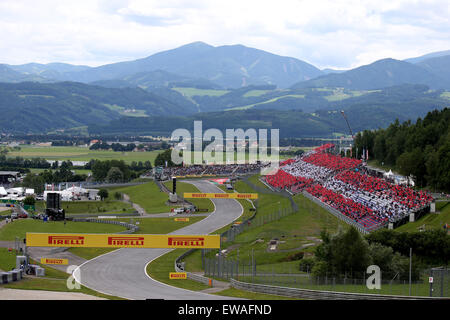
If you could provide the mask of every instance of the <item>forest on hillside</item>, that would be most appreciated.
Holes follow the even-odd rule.
[[[428,187],[433,190],[450,191],[450,108],[443,108],[445,109],[431,111],[424,118],[420,118],[414,123],[408,121],[401,123],[397,120],[385,129],[373,130],[375,131],[366,130],[357,134],[355,138],[355,143],[353,153],[360,159],[363,149],[368,149],[370,158],[386,165],[395,167],[401,175],[414,175],[416,184],[420,187]]]

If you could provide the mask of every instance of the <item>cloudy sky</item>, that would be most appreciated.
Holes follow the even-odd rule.
[[[195,41],[202,41],[215,46],[234,44],[240,44],[307,61],[320,68],[328,67],[345,69],[367,64],[382,58],[404,59],[432,52],[450,49],[450,2],[446,0],[366,0],[362,1],[350,0],[228,0],[224,1],[208,0],[75,0],[0,0],[0,63],[17,64],[32,62],[62,62],[94,66],[145,57],[157,52],[170,49]]]

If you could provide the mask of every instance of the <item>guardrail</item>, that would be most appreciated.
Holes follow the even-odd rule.
[[[189,272],[187,272],[182,267],[182,265],[180,261],[187,256],[197,249],[190,249],[178,257],[175,261],[175,271],[178,272],[186,272],[187,275],[187,278],[207,285],[213,286],[213,279],[209,278]]]
[[[419,296],[402,296],[390,295],[368,294],[352,293],[329,291],[325,291],[302,289],[256,284],[238,281],[234,279],[230,279],[231,286],[237,289],[242,290],[275,295],[285,296],[295,298],[318,300],[419,300],[442,299],[448,300],[448,298],[434,298]]]
[[[78,222],[92,222],[96,223],[113,224],[122,226],[127,228],[127,230],[119,232],[117,233],[120,234],[128,234],[133,233],[139,230],[139,227],[136,225],[118,221],[100,219],[86,218],[75,218],[71,221]]]

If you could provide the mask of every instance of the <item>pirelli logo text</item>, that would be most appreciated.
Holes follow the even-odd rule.
[[[169,237],[168,240],[168,246],[171,247],[203,247],[205,243],[205,238],[203,237]]]
[[[172,272],[174,273],[169,273],[169,279],[187,279],[187,273],[181,272]]]
[[[108,245],[113,246],[117,246],[124,247],[122,246],[129,247],[143,247],[145,242],[143,237],[108,237]]]
[[[49,258],[41,258],[41,264],[45,264],[62,265],[67,265],[68,263],[68,259]]]
[[[85,237],[81,236],[48,236],[48,244],[51,245],[80,245],[80,246],[84,245],[85,241]]]
[[[96,247],[101,248],[220,248],[220,235],[160,235],[138,234],[133,235],[109,234],[74,234],[26,233],[26,243],[28,247],[87,247],[92,248]]]
[[[185,198],[201,198],[220,199],[258,199],[258,194],[256,193],[184,193],[183,196]]]

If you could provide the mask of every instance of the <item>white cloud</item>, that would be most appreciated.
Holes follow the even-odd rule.
[[[449,49],[450,21],[449,1],[389,1],[283,0],[279,1],[233,0],[224,1],[140,0],[57,1],[53,0],[42,0],[38,3],[30,0],[1,0],[0,5],[0,63],[17,64],[31,62],[49,62],[58,61],[81,64],[96,65],[140,58],[194,41],[203,41],[213,45],[241,44],[283,55],[296,57],[320,67],[350,68],[388,57],[402,59],[430,52]]]

